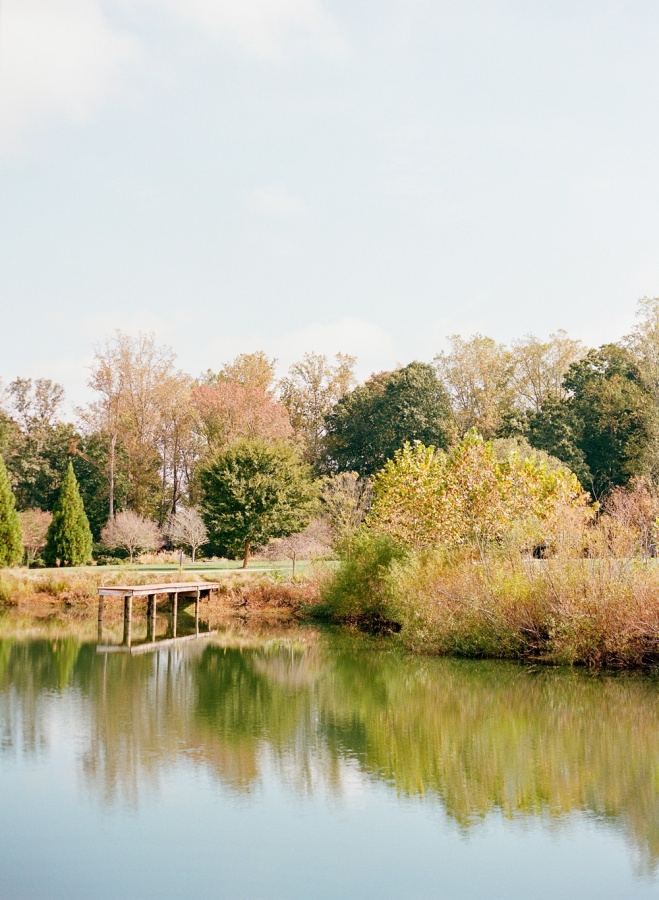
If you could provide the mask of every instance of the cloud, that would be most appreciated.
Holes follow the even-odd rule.
[[[345,54],[346,45],[337,25],[319,0],[124,0],[124,5],[142,5],[164,10],[213,36],[227,41],[252,56],[266,60],[280,60],[289,52],[313,52],[332,57]]]
[[[283,185],[274,185],[254,189],[248,197],[247,205],[250,210],[266,215],[275,217],[296,218],[305,215],[307,211],[306,205],[302,199],[291,195]]]
[[[22,136],[32,129],[41,128],[55,120],[79,123],[87,121],[95,112],[98,106],[116,91],[124,71],[140,57],[141,47],[136,37],[114,27],[105,14],[101,0],[2,0],[0,26],[0,153],[20,149]]]
[[[345,43],[336,24],[322,6],[321,0],[0,0],[0,154],[21,150],[25,134],[58,122],[83,123],[92,118],[109,98],[134,85],[139,73],[136,63],[145,61],[152,47],[137,37],[136,28],[144,25],[143,17],[129,14],[150,10],[155,18],[172,17],[178,25],[186,22],[196,37],[224,42],[249,56],[268,61],[280,61],[290,54],[305,53],[335,56],[345,53]]]

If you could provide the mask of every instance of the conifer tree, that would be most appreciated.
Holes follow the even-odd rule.
[[[0,454],[0,567],[14,565],[21,561],[23,553],[22,532],[19,519],[15,507],[15,498],[9,480],[3,457]]]
[[[47,564],[53,565],[72,566],[82,565],[88,562],[91,556],[93,539],[72,464],[70,462],[53,511],[53,518],[49,528],[44,557]]]

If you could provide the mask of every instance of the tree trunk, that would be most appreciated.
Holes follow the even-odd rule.
[[[191,560],[193,564],[195,561],[196,549],[193,545],[191,553]]]
[[[292,557],[292,564],[293,562],[292,569],[292,573],[293,577],[295,575],[296,559],[296,553],[294,550]]]
[[[112,434],[110,441],[110,456],[109,501],[109,521],[114,520],[114,498],[115,476],[115,460],[116,434]]]
[[[249,556],[250,552],[250,538],[246,538],[244,546],[244,551],[243,564],[242,568],[246,569],[248,565]]]

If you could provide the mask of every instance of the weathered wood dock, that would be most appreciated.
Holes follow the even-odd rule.
[[[211,592],[216,590],[221,586],[216,582],[178,582],[169,583],[138,585],[116,585],[99,587],[98,624],[98,652],[145,652],[149,649],[160,648],[166,642],[162,641],[156,642],[156,621],[158,598],[163,596],[171,602],[172,616],[172,638],[167,640],[167,644],[186,639],[207,636],[209,632],[199,633],[199,609],[200,601],[209,598]],[[124,603],[123,641],[121,645],[102,645],[104,604],[106,598],[122,598]],[[133,598],[147,597],[147,643],[134,646],[132,642],[132,626]],[[195,602],[195,634],[177,638],[178,605],[180,600],[186,602]]]

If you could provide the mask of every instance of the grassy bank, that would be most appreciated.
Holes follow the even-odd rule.
[[[307,570],[307,575],[293,577],[287,568],[271,564],[268,568],[243,569],[187,569],[180,573],[177,567],[159,567],[155,572],[152,566],[92,567],[46,570],[8,569],[0,570],[0,606],[46,617],[59,615],[65,610],[75,616],[92,618],[97,603],[98,589],[101,585],[164,583],[187,581],[218,581],[220,586],[203,605],[203,615],[213,627],[234,620],[244,624],[252,621],[290,624],[300,620],[302,607],[315,601],[318,594],[316,577]],[[120,604],[108,603],[105,615],[111,617],[114,607],[119,610]],[[138,601],[135,607],[139,610],[143,602]]]
[[[419,652],[472,657],[507,658],[546,663],[616,668],[659,667],[659,567],[654,560],[608,557],[584,559],[565,556],[542,560],[490,548],[481,554],[428,552],[424,554],[403,553],[384,537],[361,536],[345,554],[340,570],[326,582],[319,612],[334,620],[399,630],[405,646]]]

